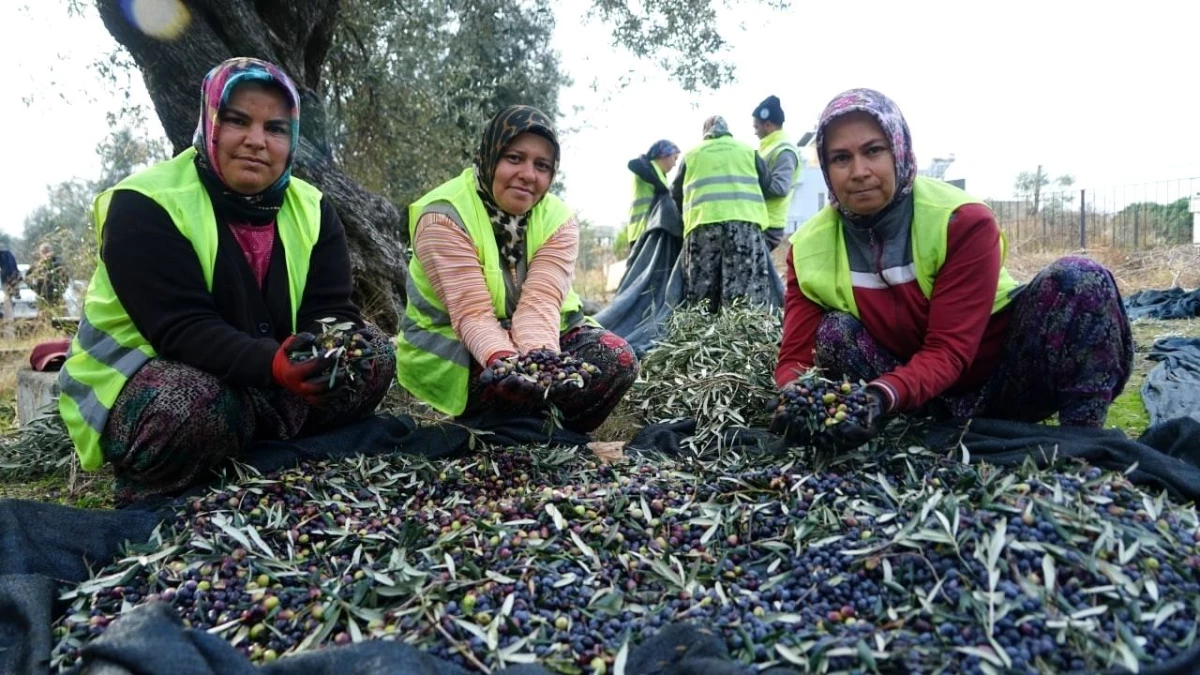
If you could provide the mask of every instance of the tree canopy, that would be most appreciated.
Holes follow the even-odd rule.
[[[142,75],[173,152],[190,145],[199,102],[199,85],[208,68],[237,54],[276,62],[295,79],[302,95],[301,140],[294,174],[315,184],[334,204],[345,225],[356,279],[356,302],[386,330],[394,329],[403,306],[407,256],[406,205],[471,162],[481,125],[500,107],[517,102],[535,105],[553,116],[559,114],[558,90],[570,82],[550,44],[556,21],[551,0],[419,0],[411,3],[394,0],[180,0],[189,20],[176,35],[162,38],[130,18],[123,0],[94,0],[102,21]],[[687,89],[717,88],[733,80],[734,68],[724,60],[727,44],[716,26],[719,11],[753,3],[783,9],[789,0],[667,0],[651,3],[629,3],[622,0],[588,0],[586,18],[611,30],[613,43],[654,64]],[[84,0],[65,0],[77,11]],[[111,69],[127,60],[113,59]]]
[[[162,140],[151,137],[146,130],[144,112],[136,108],[128,108],[120,113],[110,113],[108,121],[112,130],[95,148],[100,161],[100,170],[95,177],[70,179],[47,187],[47,202],[26,217],[20,247],[16,252],[20,260],[32,260],[35,249],[42,243],[51,243],[74,279],[87,279],[95,260],[95,242],[90,216],[91,203],[97,193],[115,184],[138,169],[167,158],[168,154]]]
[[[557,118],[559,88],[569,83],[559,66],[558,57],[549,47],[555,23],[550,0],[525,0],[517,3],[498,0],[429,0],[417,3],[388,0],[365,0],[345,5],[335,27],[332,46],[323,70],[333,158],[368,189],[381,194],[401,208],[434,186],[455,175],[471,162],[483,123],[503,106],[520,103],[535,106]]]

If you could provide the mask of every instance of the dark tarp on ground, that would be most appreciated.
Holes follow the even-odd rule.
[[[1190,416],[1200,420],[1200,338],[1170,337],[1156,340],[1146,358],[1159,362],[1150,372],[1142,387],[1142,398],[1152,425],[1179,417]]]
[[[1137,468],[1126,476],[1129,480],[1149,490],[1167,490],[1174,499],[1184,502],[1200,500],[1200,422],[1191,418],[1179,418],[1149,427],[1137,440],[1129,439],[1121,429],[1093,429],[1051,426],[991,419],[973,419],[967,424],[944,424],[935,426],[928,434],[926,441],[929,448],[950,450],[962,443],[970,454],[970,460],[1001,466],[1018,466],[1030,457],[1042,468],[1059,459],[1079,459],[1101,468],[1122,472],[1137,464]]]
[[[176,498],[154,498],[120,510],[89,510],[23,500],[0,499],[0,674],[46,673],[51,643],[51,624],[61,608],[57,608],[58,584],[76,584],[89,579],[89,569],[99,570],[115,559],[126,542],[145,542],[158,524],[172,515],[175,504],[188,496],[205,492],[201,485]],[[244,462],[265,474],[293,466],[303,461],[343,458],[361,454],[390,454],[396,451],[438,459],[469,453],[472,430],[485,432],[487,443],[509,446],[546,443],[570,446],[584,445],[590,440],[585,436],[557,428],[549,434],[542,419],[486,415],[457,423],[418,427],[409,417],[377,415],[322,435],[290,441],[259,442]]]
[[[682,222],[674,202],[666,192],[656,195],[652,203],[646,230],[637,239],[626,262],[626,270],[610,303],[593,317],[604,327],[625,339],[639,357],[652,347],[673,308],[679,304],[683,296],[683,273],[680,254],[682,247]]]
[[[0,500],[0,673],[46,673],[52,641],[51,624],[63,609],[57,604],[58,585],[78,583],[113,559],[126,541],[144,541],[174,506],[168,501],[117,511],[93,511],[18,500]],[[375,642],[293,656],[256,669],[225,642],[202,631],[185,630],[168,607],[149,605],[127,615],[85,648],[91,673],[322,673],[409,672],[436,675],[459,675],[462,670],[396,643]],[[976,419],[964,430],[962,425],[942,425],[929,436],[931,447],[952,448],[964,443],[975,461],[1016,465],[1031,456],[1042,465],[1054,456],[1084,458],[1094,464],[1123,471],[1136,461],[1139,468],[1128,476],[1131,481],[1167,490],[1184,499],[1195,499],[1200,492],[1200,421],[1183,417],[1151,428],[1135,442],[1119,431],[1091,431]],[[401,451],[440,459],[466,452],[471,433],[455,424],[418,428],[409,419],[380,415],[322,437],[261,445],[249,463],[266,472],[306,460]],[[723,642],[684,627],[668,628],[630,653],[627,673],[722,675],[745,672],[745,666],[729,660]],[[588,438],[559,430],[549,438],[541,420],[472,419],[470,427],[490,432],[489,442],[505,444],[544,443],[581,446]],[[695,422],[688,421],[650,426],[640,432],[629,447],[678,451],[680,441],[695,432]],[[1141,670],[1152,675],[1180,675],[1200,670],[1199,646],[1170,662]],[[779,438],[759,429],[731,429],[726,434],[725,442],[780,447]],[[538,667],[504,669],[505,675],[544,672]],[[674,659],[664,666],[659,662],[668,654]]]
[[[1200,287],[1187,292],[1178,286],[1165,291],[1157,290],[1145,290],[1137,292],[1127,298],[1125,302],[1128,318],[1132,320],[1141,318],[1164,319],[1180,319],[1200,316]]]
[[[184,628],[174,610],[164,602],[142,605],[120,618],[102,635],[83,648],[83,661],[92,672],[102,671],[108,675],[134,675],[166,673],[174,675],[374,675],[378,673],[402,673],[406,675],[467,675],[467,670],[397,641],[370,641],[342,647],[329,647],[290,656],[257,668],[224,640],[206,632]],[[748,675],[752,670],[730,658],[723,640],[714,639],[712,631],[692,625],[679,624],[666,627],[644,643],[630,650],[624,671],[630,675]],[[551,675],[549,671],[537,665],[516,665],[493,671],[499,675]],[[770,673],[779,675],[796,671],[773,668]]]

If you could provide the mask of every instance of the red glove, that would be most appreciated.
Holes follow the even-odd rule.
[[[272,376],[281,387],[298,395],[311,405],[318,406],[323,404],[325,396],[330,392],[330,371],[334,360],[319,353],[303,361],[292,360],[288,356],[294,352],[311,351],[317,339],[312,333],[302,332],[291,336],[285,340],[275,354],[272,365]]]

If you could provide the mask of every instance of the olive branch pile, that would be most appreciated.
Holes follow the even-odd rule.
[[[359,332],[352,332],[355,325],[351,322],[339,322],[334,318],[328,317],[319,320],[321,331],[313,345],[307,349],[295,350],[288,354],[288,358],[293,361],[301,362],[320,357],[331,359],[333,363],[330,373],[330,388],[334,388],[343,383],[352,387],[361,384],[362,375],[377,356],[371,344]]]
[[[774,412],[772,401],[777,395],[773,374],[778,354],[781,316],[777,311],[771,312],[736,301],[715,315],[696,308],[680,308],[671,315],[662,340],[642,359],[639,378],[627,396],[646,424],[691,417],[697,421],[697,433],[692,442],[698,445],[719,436],[727,428],[738,426],[767,427]]]

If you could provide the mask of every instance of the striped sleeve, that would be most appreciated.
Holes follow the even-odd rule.
[[[499,352],[515,352],[516,348],[509,334],[496,318],[479,258],[472,241],[465,231],[449,218],[438,213],[425,213],[418,221],[414,239],[414,254],[421,264],[438,298],[446,308],[451,320],[452,328],[477,362],[486,364],[489,357]]]
[[[565,297],[572,285],[579,244],[579,230],[577,222],[572,218],[555,232],[538,250],[530,261],[528,275],[521,289],[521,296],[513,316],[513,339],[521,353],[540,348],[559,350],[561,308]]]

